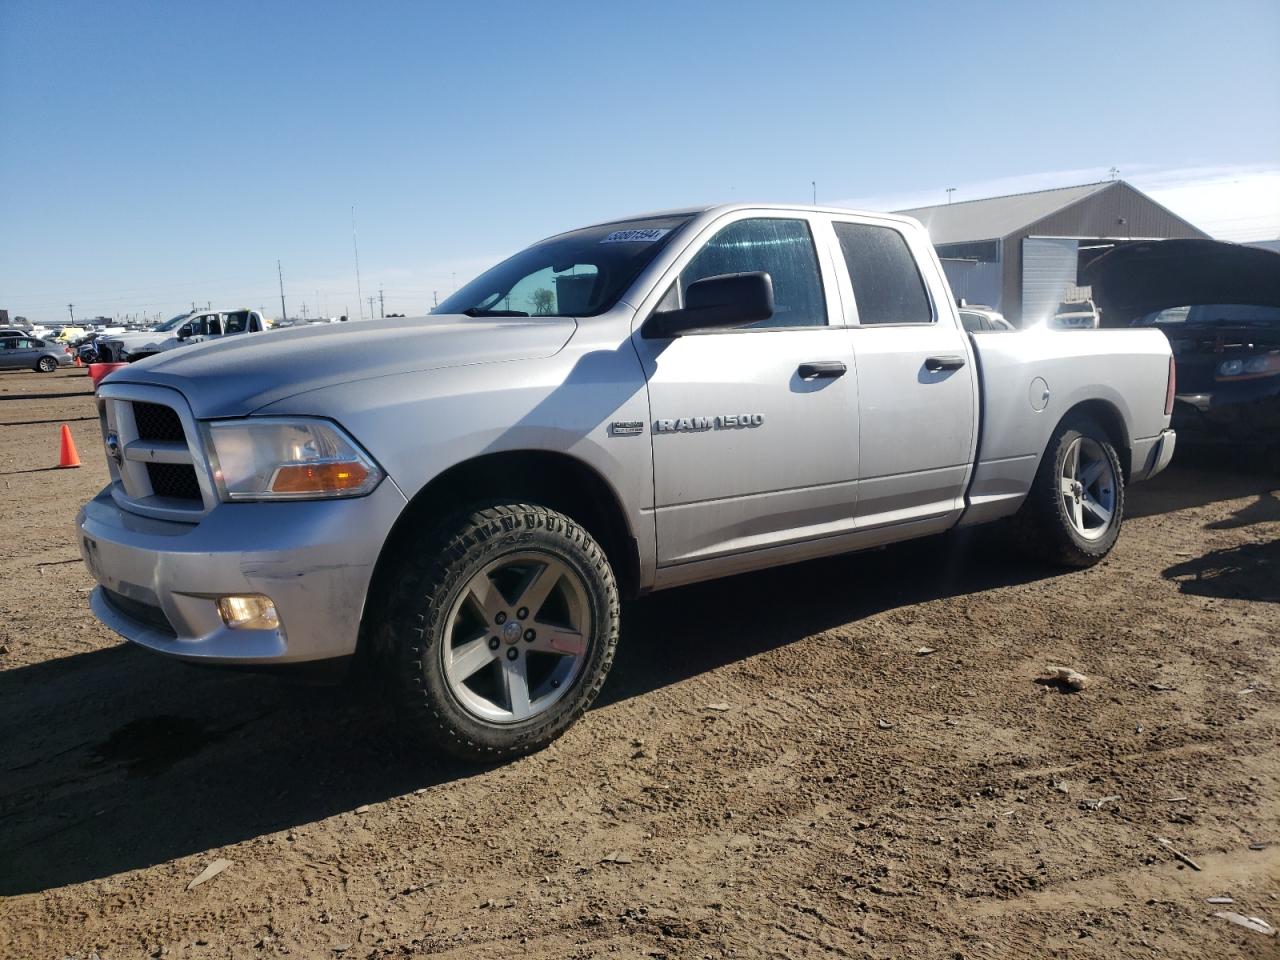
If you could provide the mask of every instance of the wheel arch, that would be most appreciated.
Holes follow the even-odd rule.
[[[1107,400],[1096,398],[1083,401],[1074,405],[1063,414],[1051,435],[1051,440],[1065,422],[1078,417],[1086,417],[1095,421],[1103,429],[1116,451],[1119,458],[1124,479],[1127,485],[1130,478],[1132,455],[1129,433],[1124,416],[1116,406]]]
[[[512,450],[473,457],[455,464],[432,479],[411,498],[395,522],[382,547],[371,578],[360,630],[360,643],[363,648],[389,598],[393,582],[390,571],[405,552],[424,539],[441,520],[470,504],[530,501],[560,512],[582,525],[602,547],[614,571],[622,597],[637,596],[640,586],[640,550],[618,495],[609,482],[591,466],[570,454],[535,450]]]

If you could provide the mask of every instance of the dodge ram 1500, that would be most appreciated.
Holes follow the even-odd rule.
[[[197,662],[267,665],[366,658],[386,679],[408,728],[460,756],[502,758],[538,749],[560,735],[594,701],[615,656],[622,597],[1008,518],[1022,547],[1071,567],[1095,564],[1117,541],[1129,483],[1157,474],[1172,457],[1173,370],[1168,340],[1156,330],[966,332],[926,233],[913,219],[824,208],[734,205],[662,213],[576,229],[533,244],[456,291],[431,316],[225,339],[158,355],[111,374],[97,392],[111,483],[78,514],[79,548],[97,583],[89,602],[102,622],[139,645]]]

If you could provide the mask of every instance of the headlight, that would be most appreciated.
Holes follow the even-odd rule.
[[[1216,379],[1241,379],[1263,377],[1280,374],[1280,350],[1244,358],[1227,359],[1220,363],[1216,371]]]
[[[329,421],[305,418],[262,418],[211,422],[205,425],[206,446],[220,496],[224,501],[245,500],[308,499],[362,496],[373,490],[384,476],[377,464],[340,428]]]

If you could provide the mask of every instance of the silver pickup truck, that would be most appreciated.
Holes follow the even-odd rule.
[[[170,350],[195,344],[219,337],[261,332],[270,327],[258,311],[242,308],[235,310],[196,311],[174,317],[152,330],[118,334],[101,338],[95,343],[95,352],[99,362],[133,362]]]
[[[111,374],[97,393],[112,483],[78,514],[79,548],[97,583],[90,604],[102,622],[139,645],[192,661],[264,665],[362,660],[384,676],[408,728],[460,756],[498,759],[538,749],[562,733],[595,699],[615,655],[622,599],[679,585],[1009,518],[1021,547],[1071,567],[1097,563],[1119,535],[1127,484],[1156,474],[1171,460],[1175,437],[1168,427],[1174,388],[1169,342],[1156,330],[966,334],[926,232],[909,218],[818,208],[734,205],[656,214],[572,230],[532,245],[460,289],[429,316],[234,338],[159,355]]]

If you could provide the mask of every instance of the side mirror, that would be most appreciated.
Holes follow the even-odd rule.
[[[767,272],[749,272],[710,277],[691,283],[685,291],[685,308],[655,313],[646,325],[644,335],[648,337],[669,338],[696,331],[745,326],[767,320],[774,315],[773,281]]]
[[[176,338],[180,340],[184,340],[188,338],[192,335],[192,328],[190,324],[185,324],[179,328],[176,333]]]

